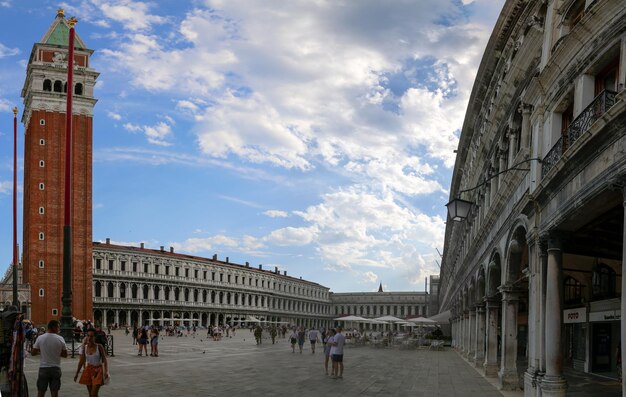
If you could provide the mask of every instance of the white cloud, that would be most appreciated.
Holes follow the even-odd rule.
[[[180,251],[192,253],[195,253],[213,250],[220,247],[236,247],[238,244],[236,239],[222,235],[211,236],[213,237],[199,238],[192,238],[188,239],[183,242],[170,242],[169,245],[173,247],[176,251]]]
[[[274,218],[284,218],[288,217],[288,212],[279,210],[268,210],[264,212],[263,213],[263,214],[269,217]]]
[[[300,246],[310,244],[316,237],[316,227],[308,228],[285,227],[287,228],[278,229],[271,232],[264,240],[279,246]]]
[[[0,181],[0,194],[12,194],[13,190],[13,182],[11,181]]]
[[[123,27],[133,31],[148,30],[155,24],[162,24],[166,22],[166,18],[156,15],[150,13],[150,9],[156,4],[130,0],[116,0],[118,1],[104,2],[94,1],[106,17],[121,23]]]
[[[369,283],[373,283],[377,281],[378,279],[378,277],[374,272],[368,271],[361,274],[361,280],[364,282]]]
[[[107,112],[107,116],[112,119],[118,121],[122,119],[122,116],[119,114],[114,112],[108,111]]]
[[[18,48],[9,48],[4,45],[0,42],[0,59],[6,57],[13,56],[19,54],[20,52]]]
[[[130,122],[123,125],[125,129],[133,133],[143,132],[143,133],[146,138],[148,143],[160,146],[170,146],[171,144],[168,140],[172,134],[171,125],[169,124],[171,119],[164,122],[159,122],[154,125],[138,125]]]

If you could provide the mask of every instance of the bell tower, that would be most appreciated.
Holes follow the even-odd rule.
[[[53,319],[60,319],[62,306],[63,272],[64,187],[66,104],[68,90],[73,93],[72,122],[73,127],[72,140],[71,180],[72,224],[72,316],[81,319],[93,318],[92,277],[92,132],[93,110],[97,100],[93,97],[94,87],[99,73],[91,68],[90,60],[93,50],[88,49],[77,34],[75,38],[73,87],[67,87],[67,75],[69,32],[70,28],[61,8],[54,21],[39,43],[35,43],[30,55],[25,82],[21,94],[24,99],[24,110],[22,118],[25,131],[23,229],[23,272],[24,282],[30,284],[31,294],[32,320],[39,325]]]

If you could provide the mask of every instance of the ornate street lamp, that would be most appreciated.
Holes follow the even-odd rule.
[[[454,221],[462,221],[468,218],[472,206],[476,203],[470,201],[464,200],[460,198],[463,193],[469,192],[477,189],[483,186],[492,179],[504,173],[511,171],[528,171],[531,169],[525,168],[516,168],[520,165],[532,161],[536,161],[541,163],[541,159],[537,158],[529,158],[518,163],[485,179],[479,184],[471,188],[465,189],[457,193],[456,197],[446,204],[449,218]]]

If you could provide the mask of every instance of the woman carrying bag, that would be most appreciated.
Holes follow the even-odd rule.
[[[109,378],[108,367],[105,350],[103,346],[95,342],[95,329],[92,328],[87,331],[87,336],[81,349],[79,362],[74,379],[76,381],[83,366],[84,370],[78,382],[86,385],[90,397],[98,397],[98,392],[100,388]]]

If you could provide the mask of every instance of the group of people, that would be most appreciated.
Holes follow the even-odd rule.
[[[142,356],[143,352],[148,357],[147,348],[148,343],[151,349],[150,354],[151,357],[158,357],[159,355],[158,347],[159,341],[159,333],[160,335],[159,327],[146,325],[141,327],[134,327],[133,332],[133,344],[138,344],[138,356]]]
[[[68,357],[68,352],[64,338],[59,335],[61,327],[59,321],[51,320],[47,326],[47,332],[38,336],[33,345],[31,351],[32,356],[40,355],[40,363],[37,382],[38,397],[43,397],[49,388],[52,397],[57,397],[61,386],[61,357]],[[101,344],[97,343],[96,338],[97,333],[95,327],[87,330],[86,335],[79,350],[79,360],[74,380],[86,386],[89,397],[97,397],[100,388],[109,378],[108,366],[105,347]]]
[[[330,376],[335,379],[339,379],[343,378],[343,350],[346,338],[340,325],[335,329],[323,330],[320,332],[314,328],[309,329],[308,333],[303,327],[293,328],[290,338],[292,353],[295,353],[295,346],[298,345],[300,354],[302,354],[305,341],[308,338],[311,348],[311,353],[315,355],[315,349],[317,344],[320,340],[320,335],[323,344],[325,359],[324,365],[326,375],[329,375],[328,369],[330,360],[331,364],[331,371]]]

